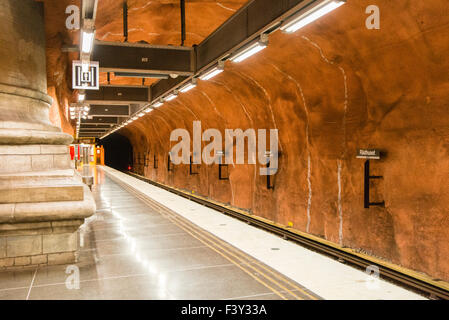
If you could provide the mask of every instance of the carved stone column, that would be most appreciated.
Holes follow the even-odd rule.
[[[77,232],[84,219],[95,212],[95,204],[89,189],[81,183],[72,166],[68,149],[72,137],[51,124],[49,120],[49,110],[52,98],[47,95],[44,18],[42,3],[31,0],[0,0],[0,70],[0,269],[18,266],[69,263],[77,261],[78,241]]]

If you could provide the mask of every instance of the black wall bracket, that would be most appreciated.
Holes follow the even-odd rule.
[[[274,189],[274,182],[272,178],[273,178],[273,176],[269,174],[267,174],[266,179],[267,179],[266,183],[267,181],[267,189],[275,190]],[[268,173],[270,173],[270,161],[269,160],[266,166],[267,168]]]
[[[381,179],[384,177],[382,176],[371,176],[370,173],[370,161],[368,158],[365,162],[364,169],[364,208],[368,208],[371,206],[379,206],[384,207],[385,205],[385,201],[379,202],[370,202],[370,180],[373,179]]]
[[[190,156],[189,169],[189,174],[191,175],[195,175],[200,173],[198,171],[194,170],[194,166],[198,166],[192,163],[192,156]]]
[[[148,167],[150,163],[150,152],[148,152],[145,154],[145,158],[144,162],[145,160],[144,164],[144,167]]]
[[[156,154],[154,156],[154,169],[158,169],[158,160]]]
[[[222,152],[224,151],[217,151],[217,153],[216,155],[218,159],[218,164],[219,174],[218,176],[219,180],[229,180],[229,175],[224,175],[224,171],[223,168],[226,168],[226,172],[228,173],[228,164],[224,164],[222,163],[225,156],[226,155]]]
[[[219,180],[229,180],[229,177],[224,175],[223,168],[228,168],[228,165],[226,164],[219,163]]]
[[[143,165],[144,163],[144,155],[143,153],[139,153],[138,156],[138,163],[139,165]]]
[[[168,153],[167,162],[167,171],[172,172],[174,169],[172,165],[171,159],[171,155],[169,154]]]

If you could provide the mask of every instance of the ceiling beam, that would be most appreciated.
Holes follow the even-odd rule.
[[[85,103],[92,105],[103,105],[107,104],[112,105],[120,105],[138,103],[149,103],[151,96],[149,87],[141,86],[142,87],[126,86],[121,86],[106,85],[102,86],[101,85],[99,90],[90,90],[86,91]]]
[[[240,9],[195,48],[195,58],[194,65],[196,74],[201,73],[217,63],[218,60],[225,59],[229,57],[234,51],[244,47],[258,38],[263,33],[269,33],[275,31],[285,19],[317,0],[285,0],[281,1],[265,0],[252,0]],[[181,82],[179,79],[162,79],[151,85],[152,91],[152,99],[154,100],[179,86]]]
[[[80,132],[102,132],[107,131],[110,129],[108,128],[80,128]]]
[[[101,136],[101,133],[91,134],[79,133],[78,136],[79,137],[85,138],[90,137],[92,137],[97,138]]]
[[[194,49],[189,47],[167,46],[133,43],[123,43],[96,41],[95,44],[92,59],[99,62],[101,72],[124,72],[158,74],[168,75],[172,74],[190,76],[194,73]]]
[[[95,117],[95,116],[91,118],[93,119],[82,119],[81,124],[118,124],[118,117]]]
[[[130,115],[130,106],[128,105],[92,105],[91,103],[89,112],[89,116],[94,116],[115,117],[129,117]]]
[[[111,125],[109,124],[85,124],[81,123],[80,126],[81,129],[87,129],[91,128],[98,129],[106,129],[111,128]]]

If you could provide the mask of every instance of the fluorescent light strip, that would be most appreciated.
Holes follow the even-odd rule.
[[[290,21],[285,22],[283,26],[281,26],[281,30],[287,33],[292,33],[300,29],[323,16],[332,11],[336,9],[346,2],[342,0],[326,0],[322,1],[310,9],[296,17],[291,19]]]
[[[229,59],[232,61],[237,63],[241,62],[245,60],[251,56],[266,48],[267,47],[267,43],[261,42],[257,42],[239,52]]]
[[[93,47],[94,33],[95,32],[89,32],[83,31],[82,34],[82,52],[85,53],[91,53]]]
[[[217,67],[214,67],[214,68],[204,74],[199,77],[201,80],[206,81],[211,79],[217,75],[224,71],[224,70]]]
[[[158,108],[162,106],[163,104],[163,102],[159,102],[161,101],[157,102],[154,104],[153,105],[154,108]]]
[[[165,98],[166,101],[170,101],[174,100],[177,96],[177,95],[173,93],[171,94]]]
[[[181,89],[179,90],[183,93],[187,92],[196,87],[196,84],[192,83],[189,84],[185,86]]]

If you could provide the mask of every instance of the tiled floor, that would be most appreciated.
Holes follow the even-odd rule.
[[[108,177],[101,169],[95,171],[95,183],[93,190],[97,205],[97,213],[87,220],[79,234],[81,248],[79,262],[73,266],[53,266],[35,269],[5,272],[0,273],[0,299],[307,299],[320,298],[308,290],[265,265],[171,212],[166,212],[126,190]],[[79,289],[75,284],[79,273]]]
[[[149,206],[162,206],[199,228],[206,230],[216,238],[237,248],[246,254],[246,261],[249,255],[258,264],[262,263],[306,288],[324,299],[377,300],[401,300],[406,299],[419,300],[426,299],[423,296],[385,280],[374,277],[368,273],[303,247],[292,241],[286,240],[278,236],[212,209],[179,196],[166,190],[157,187],[109,167],[102,166],[97,169],[105,173],[130,192],[139,194],[146,203],[149,199],[154,203]],[[267,298],[271,295],[253,295],[251,298]],[[284,290],[289,288],[278,288],[275,284],[272,288],[276,290]],[[258,270],[266,270],[258,266]],[[296,287],[300,292],[304,289]],[[228,254],[228,258],[234,258]],[[221,254],[225,252],[221,249]]]

